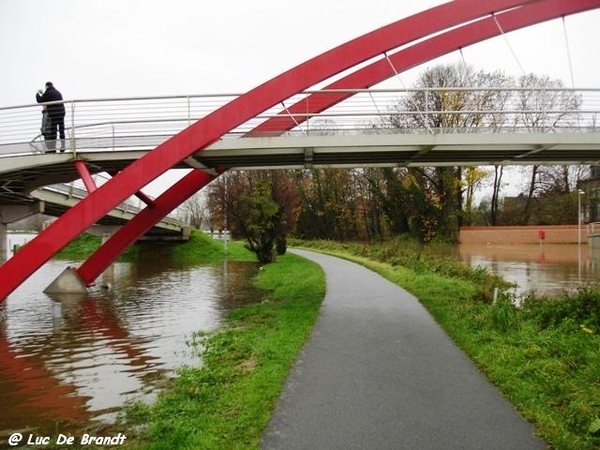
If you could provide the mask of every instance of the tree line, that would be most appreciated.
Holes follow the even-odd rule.
[[[422,242],[437,238],[456,242],[460,227],[466,225],[512,225],[577,223],[577,183],[588,176],[588,168],[581,166],[528,166],[517,170],[523,188],[517,198],[503,199],[502,190],[506,181],[505,166],[483,167],[451,167],[403,167],[253,171],[227,172],[209,185],[206,206],[196,197],[185,203],[182,209],[195,225],[216,230],[229,229],[233,236],[244,238],[262,262],[269,262],[285,250],[287,235],[305,239],[358,240],[381,240],[400,235],[409,235]],[[572,125],[575,118],[567,111],[576,111],[582,99],[567,90],[511,90],[507,88],[563,88],[562,81],[532,74],[515,78],[498,72],[477,71],[463,64],[437,66],[424,71],[416,82],[415,88],[474,87],[488,88],[480,90],[418,90],[407,93],[376,123],[369,124],[370,128],[390,129],[408,134],[426,128],[439,133],[451,133],[461,129],[493,128],[509,125],[539,132],[549,132],[557,127]],[[476,194],[485,184],[491,194],[477,203]],[[502,114],[509,102],[523,113]],[[329,125],[327,133],[336,132]]]

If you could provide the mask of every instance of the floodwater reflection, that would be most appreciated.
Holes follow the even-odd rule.
[[[41,291],[67,266],[77,262],[54,260],[46,264],[0,305],[5,320],[0,323],[0,400],[3,406],[0,415],[1,441],[12,432],[28,430],[53,434],[76,431],[82,426],[112,422],[124,404],[133,399],[151,400],[180,366],[198,364],[198,359],[187,344],[194,332],[213,330],[219,326],[226,311],[243,303],[260,301],[262,293],[251,285],[251,279],[256,272],[256,264],[229,261],[220,264],[189,267],[174,267],[167,258],[153,257],[138,263],[117,263],[99,279],[98,288],[87,295],[65,295],[49,297]],[[109,290],[99,287],[111,285]]]
[[[579,287],[597,283],[600,279],[600,260],[589,253],[588,245],[567,244],[521,245],[477,245],[461,244],[458,248],[459,258],[473,266],[481,266],[517,285],[517,293],[534,291],[540,294],[557,295],[562,293],[575,290]]]

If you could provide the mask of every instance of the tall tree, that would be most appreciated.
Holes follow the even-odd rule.
[[[504,168],[504,166],[499,166],[494,166],[493,189],[490,205],[490,225],[494,226],[498,224],[500,205],[500,192],[502,184],[502,180]]]
[[[300,202],[298,221],[298,233],[301,237],[309,239],[329,239],[346,240],[358,238],[358,230],[356,224],[356,205],[352,172],[348,170],[336,169],[324,169],[320,170],[314,169],[303,172],[298,184]]]
[[[465,201],[463,215],[463,224],[468,226],[473,224],[474,208],[474,203],[475,193],[483,181],[488,175],[487,171],[479,167],[467,167],[463,173],[463,188]]]
[[[436,66],[424,72],[418,80],[415,87],[422,89],[407,94],[396,106],[392,107],[390,116],[385,118],[383,126],[401,129],[408,132],[453,133],[458,131],[463,132],[484,128],[493,130],[503,124],[506,115],[501,114],[511,94],[503,88],[511,85],[511,79],[499,72],[487,73],[462,64]],[[430,189],[430,195],[423,195],[422,200],[431,202],[435,200],[436,204],[429,205],[431,210],[441,211],[437,221],[438,233],[453,240],[457,240],[459,228],[462,222],[462,169],[458,167],[421,168],[421,176],[413,179],[417,181],[422,180],[420,189]],[[485,90],[471,89],[455,89],[462,87],[475,87],[498,88]]]
[[[234,237],[246,239],[251,250],[256,253],[262,264],[272,261],[276,254],[283,254],[286,249],[286,238],[289,230],[294,228],[296,220],[297,193],[293,179],[288,171],[241,171],[226,173],[209,185],[208,201],[210,210],[211,229],[229,229]]]
[[[407,175],[407,169],[394,168],[388,167],[389,168],[374,169],[370,172],[367,180],[370,186],[370,190],[381,205],[381,209],[385,217],[384,222],[388,224],[390,231],[393,235],[399,235],[409,232],[409,223],[407,213],[408,208],[405,203],[404,198],[406,194],[402,181],[403,177]]]

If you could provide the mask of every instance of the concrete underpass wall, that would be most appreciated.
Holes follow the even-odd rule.
[[[521,244],[531,244],[540,242],[540,231],[545,235],[544,243],[578,243],[578,225],[553,225],[549,226],[515,226],[465,227],[461,228],[459,237],[460,243],[469,244],[504,244],[508,245]],[[586,225],[582,225],[581,236],[582,245],[588,242]]]

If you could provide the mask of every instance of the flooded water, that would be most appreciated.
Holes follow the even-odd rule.
[[[0,447],[11,432],[29,430],[51,434],[75,432],[84,426],[96,426],[113,422],[117,413],[127,401],[137,399],[151,401],[177,369],[184,365],[196,365],[200,363],[187,344],[196,331],[211,331],[220,325],[225,313],[235,306],[260,300],[261,292],[251,286],[251,279],[256,272],[255,263],[227,262],[215,265],[174,268],[159,246],[138,263],[118,263],[100,278],[98,285],[111,284],[111,290],[99,288],[86,295],[51,297],[41,292],[66,266],[78,263],[54,260],[46,264],[0,305],[0,312],[4,318],[0,326]]]
[[[591,255],[587,245],[568,244],[520,245],[470,245],[462,244],[457,248],[460,259],[473,266],[480,266],[485,267],[492,273],[497,274],[517,285],[516,292],[521,293],[529,291],[535,291],[540,294],[557,295],[575,290],[579,287],[600,283],[600,255]]]

